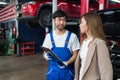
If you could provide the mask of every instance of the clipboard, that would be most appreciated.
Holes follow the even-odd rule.
[[[63,60],[59,60],[61,59],[54,54],[56,53],[54,53],[48,48],[41,46],[40,46],[42,50],[46,51],[44,52],[49,52],[54,59],[54,60],[58,61],[56,62],[62,65],[67,66],[61,61]]]

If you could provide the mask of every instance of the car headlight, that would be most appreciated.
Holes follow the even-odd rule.
[[[26,4],[36,4],[36,2],[32,1],[31,1]]]
[[[22,4],[21,8],[22,6],[22,8],[26,5],[32,4],[36,4],[37,3],[33,1],[29,1],[31,2],[28,2],[24,4]]]

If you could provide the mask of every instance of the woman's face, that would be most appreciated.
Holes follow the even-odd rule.
[[[80,32],[83,33],[87,33],[89,29],[89,27],[85,19],[84,18],[83,16],[81,19],[81,21],[79,26],[80,28]]]

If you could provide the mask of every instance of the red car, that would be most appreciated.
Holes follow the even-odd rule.
[[[35,24],[38,24],[38,22],[40,26],[44,27],[48,27],[51,26],[52,22],[52,0],[33,0],[33,1],[25,3],[26,4],[23,4],[20,12],[22,15],[23,16],[19,17],[19,20],[24,20],[27,24],[28,26],[33,28],[39,26]],[[81,8],[80,4],[80,0],[58,0],[57,3],[58,1],[57,6],[57,8],[66,12],[69,18],[68,20],[73,21],[78,21],[80,16],[80,8]],[[89,11],[93,11],[98,10],[99,5],[97,1],[95,0],[90,0]],[[120,4],[118,3],[111,3],[113,4],[109,4],[109,8],[113,8],[120,7]]]

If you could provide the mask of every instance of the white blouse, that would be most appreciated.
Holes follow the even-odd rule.
[[[81,63],[81,67],[80,71],[79,80],[81,80],[81,78],[84,66],[87,54],[88,48],[88,46],[90,42],[92,39],[93,38],[90,39],[85,41],[85,39],[82,44],[80,54],[79,52],[80,55],[81,61],[82,59]]]

